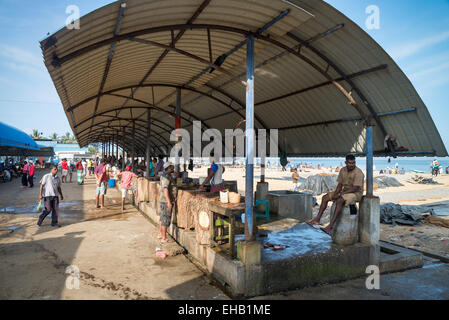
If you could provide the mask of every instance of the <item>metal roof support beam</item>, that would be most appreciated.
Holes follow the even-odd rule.
[[[313,37],[306,41],[309,44],[326,36],[331,34],[336,31],[344,27],[344,24],[341,24],[334,27],[321,34],[319,34]],[[261,68],[291,53],[289,51],[285,51],[264,61],[256,66],[255,67],[256,70]],[[227,85],[233,82],[237,79],[242,77],[246,75],[246,71],[233,79],[231,79],[220,85],[217,89]],[[191,104],[191,103],[202,98],[202,96],[198,96],[184,104],[184,106]],[[302,45],[299,45],[293,48],[294,50],[298,50],[301,46]],[[225,115],[229,114],[230,113],[226,113]],[[328,71],[327,69],[326,72]]]
[[[103,71],[103,76],[100,85],[93,113],[94,117],[98,107],[101,97],[101,92],[103,91],[108,75],[112,61],[116,44],[116,42],[113,42],[110,47],[109,53],[108,54],[104,72]],[[122,0],[120,4],[119,14],[117,19],[115,31],[114,29],[114,36],[117,36],[119,34],[122,20],[126,9],[126,1],[128,0]]]
[[[90,133],[84,137],[79,140],[80,146],[84,143],[88,143],[92,138],[94,133],[99,132],[101,133],[100,137],[103,138],[105,137],[104,129],[116,128],[120,128],[122,126],[116,125],[111,125],[107,126],[99,126]],[[153,133],[152,137],[158,140],[162,145],[166,146],[170,144],[165,138],[158,134],[153,132]],[[136,136],[143,141],[145,141],[145,134],[143,131],[136,128]]]
[[[350,93],[345,90],[338,82],[334,81],[327,73],[311,60],[288,46],[280,42],[269,37],[258,34],[254,34],[248,31],[232,27],[219,25],[197,24],[198,25],[191,24],[186,25],[178,25],[158,27],[148,29],[140,30],[126,34],[121,35],[108,39],[99,42],[78,50],[60,59],[61,62],[66,61],[72,58],[112,42],[127,39],[127,38],[149,33],[160,32],[165,30],[208,29],[206,28],[237,33],[246,36],[253,34],[255,38],[267,42],[287,51],[296,56],[308,64],[323,76],[329,80],[348,100],[353,107],[357,110],[365,121],[367,121],[368,117],[353,98]],[[142,82],[137,86],[140,87],[144,83]],[[361,100],[366,101],[366,98]]]
[[[91,139],[94,135],[94,133],[101,133],[99,136],[104,139],[104,129],[111,128],[121,128],[118,126],[106,126],[104,127],[100,127],[93,130],[91,134],[83,138],[81,142],[87,139]],[[153,132],[153,133],[152,137],[162,144],[160,145],[167,146],[167,140],[163,137]],[[136,129],[136,136],[143,141],[145,141],[145,135],[146,133],[141,130],[137,128]],[[131,135],[130,134],[126,134],[126,136],[130,137]],[[97,138],[98,140],[98,136],[94,136]],[[131,146],[131,143],[128,145]],[[131,149],[130,147],[127,149]]]
[[[280,15],[269,22],[262,27],[257,30],[256,33],[260,34],[264,32],[287,15],[291,11],[288,9],[283,11]],[[221,65],[225,59],[231,55],[236,52],[245,45],[247,40],[246,39],[229,51],[218,58],[217,59],[222,58]],[[201,72],[189,80],[184,86],[188,86],[210,70],[213,72],[215,68],[212,66],[206,68]],[[207,32],[209,48],[209,54],[211,62],[213,61],[212,58],[211,40],[210,33],[210,28],[207,28]],[[173,93],[168,95],[164,98],[159,101],[158,104],[165,100],[173,95]],[[240,77],[231,77],[231,81],[238,81]]]
[[[349,118],[334,120],[319,122],[307,124],[291,126],[286,127],[278,128],[279,131],[285,130],[298,129],[307,127],[324,125],[326,126],[330,124],[340,123],[352,121],[360,121],[364,120],[360,117],[355,117],[357,118]],[[416,108],[410,108],[412,109],[408,109],[391,112],[385,113],[379,113],[378,112],[377,117],[383,117],[387,116],[394,115],[416,111]]]
[[[384,136],[386,136],[387,132],[385,128],[380,120],[377,116],[375,110],[366,98],[361,92],[352,80],[346,76],[342,70],[332,61],[317,49],[311,46],[295,35],[288,31],[287,35],[291,38],[306,46],[310,50],[317,55],[332,67],[351,87],[357,94],[366,106],[371,114],[371,116],[375,121]],[[356,101],[351,97],[350,102],[355,106],[352,102]],[[366,122],[370,120],[364,117]]]
[[[371,125],[367,125],[366,128],[366,188],[367,188],[366,192],[366,196],[369,197],[373,197],[373,139],[372,134],[373,128]]]
[[[163,60],[169,52],[169,51],[170,50],[166,49],[164,51],[158,59],[149,70],[142,79],[137,87],[133,90],[131,95],[135,95],[134,94],[140,87],[149,77],[156,68]],[[192,16],[187,22],[186,24],[189,25],[193,23],[201,13],[209,4],[211,0],[204,0]],[[177,42],[184,34],[186,30],[187,29],[180,30],[180,32],[173,38],[174,33],[174,29],[170,29],[172,36],[171,47],[174,47]],[[127,99],[122,106],[125,106],[128,101]]]
[[[250,34],[247,41],[247,56],[246,61],[247,75],[246,84],[247,82],[246,95],[246,153],[245,176],[245,229],[244,227],[246,241],[253,241],[256,239],[255,216],[253,210],[253,189],[254,167],[254,136],[253,132],[254,128],[254,37]]]
[[[107,117],[112,118],[111,120],[107,120],[96,123],[95,125],[101,125],[105,123],[109,123],[112,121],[118,121],[122,120],[127,121],[131,121],[133,120],[137,122],[141,122],[146,123],[146,120],[144,120],[133,118],[125,118],[117,117],[114,115],[104,115],[101,117]],[[154,122],[160,123],[169,127],[169,125],[157,119],[152,119],[152,124],[157,127],[161,129],[165,132],[169,134],[171,134],[172,127],[171,129],[171,127],[168,129],[159,125],[155,124]],[[88,130],[90,128],[87,128],[80,132],[80,135]],[[142,108],[144,109],[151,110],[151,108]]]
[[[128,135],[124,137],[122,136],[120,136],[120,140],[121,140],[123,145],[125,146],[126,145],[128,146],[132,144],[132,138]],[[137,151],[145,150],[144,149],[143,143],[136,141]],[[97,134],[99,135],[94,136],[94,138],[98,139],[102,137],[101,133]],[[128,150],[131,148],[127,148]],[[158,150],[162,151],[161,149]]]
[[[175,119],[175,128],[176,132],[175,134],[176,138],[176,142],[179,142],[179,138],[180,138],[179,134],[179,130],[181,127],[181,88],[177,88],[176,91],[176,98]],[[176,152],[175,157],[175,172],[179,172],[180,170],[179,156],[179,152]]]
[[[232,78],[236,77],[233,73],[227,70],[196,55],[190,53],[186,51],[170,46],[165,45],[160,43],[148,40],[130,37],[127,40],[156,47],[166,49],[166,50],[175,52],[193,59],[203,64],[204,64],[208,65],[208,69],[211,68],[217,69],[219,71],[225,74],[226,74]]]
[[[275,101],[290,97],[291,96],[299,94],[315,89],[328,85],[330,85],[333,83],[331,81],[328,81],[312,86],[302,89],[280,96],[255,103],[255,106],[257,106]],[[367,74],[373,72],[379,71],[387,68],[387,65],[381,65],[376,67],[364,70],[348,75],[349,78],[353,78]],[[224,112],[224,113],[207,118],[202,121],[208,121],[214,119],[231,114],[233,112]],[[345,78],[341,77],[334,80],[335,81],[343,81]],[[205,86],[216,89],[208,85]]]
[[[276,101],[290,97],[299,94],[315,89],[328,85],[332,85],[332,81],[327,81],[322,83],[302,89],[286,94],[276,97],[255,103],[256,106]],[[373,68],[371,68],[354,73],[347,76],[345,77],[349,79],[350,79],[370,73],[386,69],[387,65],[384,64]],[[345,80],[345,78],[344,77],[340,77],[333,80],[334,81],[340,82]]]

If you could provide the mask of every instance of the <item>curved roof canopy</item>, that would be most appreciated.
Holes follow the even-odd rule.
[[[14,152],[34,150],[41,150],[36,143],[29,135],[22,131],[15,128],[4,123],[0,122],[0,155],[9,155]]]
[[[409,80],[383,49],[357,25],[324,1],[316,0],[188,0],[122,0],[109,4],[80,18],[80,30],[64,28],[41,42],[45,63],[53,80],[76,138],[81,146],[94,142],[114,141],[129,151],[132,142],[131,131],[134,123],[138,154],[144,154],[147,125],[147,111],[151,112],[151,147],[154,152],[164,153],[171,144],[170,133],[175,125],[176,91],[181,90],[182,126],[191,132],[193,120],[201,121],[203,128],[232,129],[245,117],[245,87],[242,83],[246,74],[246,37],[251,34],[255,36],[255,127],[262,129],[279,129],[279,146],[290,156],[337,156],[350,152],[363,154],[365,150],[365,124],[374,125],[373,135],[374,151],[381,155],[386,134],[396,135],[399,144],[409,150],[405,155],[428,155],[447,156],[447,151],[426,107]]]

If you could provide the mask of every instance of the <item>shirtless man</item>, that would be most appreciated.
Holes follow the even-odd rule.
[[[323,197],[318,214],[315,218],[307,222],[310,225],[319,225],[322,216],[327,207],[328,203],[331,201],[336,201],[335,213],[332,218],[332,219],[327,227],[321,229],[329,235],[333,227],[344,206],[347,206],[356,202],[360,202],[363,195],[364,174],[356,165],[355,157],[350,154],[346,156],[346,166],[341,169],[338,176],[338,186],[334,192],[330,192]]]

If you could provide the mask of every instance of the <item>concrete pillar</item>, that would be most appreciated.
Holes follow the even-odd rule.
[[[372,246],[372,251],[370,255],[370,264],[378,265],[380,258],[380,248],[379,244],[380,236],[380,197],[374,197],[364,196],[360,202],[359,217],[358,231],[359,237],[359,242]]]
[[[256,241],[238,241],[237,246],[237,258],[245,264],[245,266],[260,264],[261,260],[261,253],[262,247],[260,242]]]

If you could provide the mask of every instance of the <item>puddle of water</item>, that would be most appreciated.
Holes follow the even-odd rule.
[[[313,253],[322,253],[331,249],[332,245],[331,237],[323,232],[310,227],[304,223],[298,223],[291,228],[278,232],[269,232],[263,243],[269,242],[276,245],[281,245],[283,246],[288,245],[289,247],[282,250],[274,251],[268,248],[262,250],[262,258],[265,260],[277,260],[290,258],[295,256]]]
[[[19,207],[11,206],[0,209],[0,212],[10,213],[21,214],[41,214],[35,211],[37,204],[38,203],[31,205],[30,205],[23,207]],[[74,206],[81,203],[80,201],[70,201],[66,202],[60,202],[59,204],[59,208],[62,209]]]
[[[429,265],[425,265],[421,268],[430,268],[439,266],[447,264],[443,262],[436,262],[438,263],[427,264]]]

